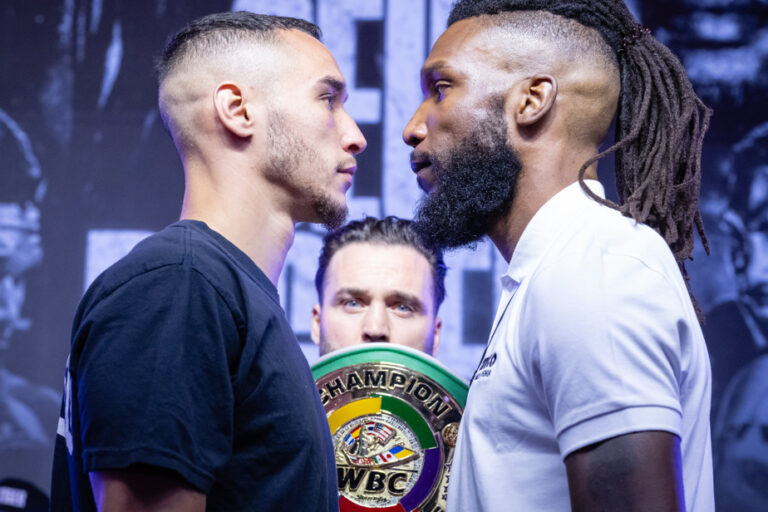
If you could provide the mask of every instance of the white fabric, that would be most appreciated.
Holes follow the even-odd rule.
[[[487,350],[472,381],[453,461],[448,498],[449,512],[570,510],[570,504],[564,458],[573,451],[610,437],[646,430],[663,430],[680,436],[687,511],[714,511],[709,415],[711,381],[709,360],[701,330],[680,272],[668,246],[656,232],[589,198],[576,182],[548,201],[534,216],[521,237],[502,282],[503,291]],[[602,196],[602,185],[590,179],[589,187]]]

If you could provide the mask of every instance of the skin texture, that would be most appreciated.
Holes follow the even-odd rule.
[[[565,187],[577,181],[579,167],[595,154],[615,112],[619,89],[617,71],[599,58],[582,57],[542,37],[500,30],[485,16],[460,21],[450,26],[435,44],[422,69],[423,102],[404,129],[403,140],[414,149],[413,160],[420,164],[413,167],[420,185],[429,193],[438,183],[428,162],[431,154],[446,154],[478,127],[492,98],[501,96],[507,129],[507,143],[516,151],[523,166],[509,212],[486,232],[507,261],[511,259],[517,243],[529,221],[544,203]],[[620,510],[683,510],[680,440],[672,434],[663,432],[639,432],[614,438],[584,448],[568,456],[566,466],[573,510],[584,511]],[[596,163],[588,168],[585,178],[597,179]]]
[[[618,77],[591,60],[547,50],[546,42],[530,37],[519,37],[492,26],[482,16],[454,23],[437,41],[422,68],[422,88],[424,100],[404,129],[403,140],[414,148],[413,157],[417,160],[428,159],[431,154],[445,154],[460,141],[467,139],[480,120],[484,119],[489,105],[494,98],[501,97],[508,128],[508,142],[516,151],[524,166],[517,185],[518,191],[508,214],[488,233],[507,262],[526,225],[544,203],[562,189],[576,181],[579,167],[595,153],[609,125],[618,97]],[[417,179],[424,190],[430,191],[436,182],[430,166],[418,169]],[[588,169],[586,177],[596,179],[596,164]],[[582,134],[592,134],[587,144]],[[573,119],[584,120],[575,126]]]
[[[680,439],[674,435],[666,432],[646,431],[619,436],[587,447],[570,454],[565,460],[569,483],[572,508],[574,512],[605,510],[638,511],[674,511],[685,510],[680,452]],[[669,485],[675,482],[679,485]]]
[[[426,258],[413,247],[366,243],[350,243],[338,250],[330,260],[325,276],[322,303],[313,306],[311,333],[312,340],[320,346],[320,355],[342,348],[368,342],[389,342],[414,348],[435,356],[438,350],[441,321],[436,315],[431,268]]]
[[[355,156],[364,150],[366,143],[362,133],[343,107],[346,96],[345,81],[332,55],[322,43],[300,31],[284,29],[275,45],[237,46],[231,51],[186,73],[172,73],[160,89],[160,105],[184,162],[186,185],[181,219],[203,220],[249,255],[271,280],[276,284],[297,222],[323,222],[314,201],[320,196],[342,208],[346,203],[345,194],[356,171]],[[275,115],[282,120],[282,127],[274,127]],[[257,226],[252,219],[261,219]]]
[[[150,468],[141,468],[141,470],[130,471],[126,470],[93,472],[89,473],[95,501],[99,511],[181,511],[196,512],[205,510],[206,500],[205,495],[187,485],[184,480],[172,473],[161,472]]]
[[[239,44],[216,58],[202,60],[172,72],[159,89],[159,107],[179,152],[185,171],[185,192],[181,218],[203,221],[247,254],[276,285],[298,222],[325,222],[323,208],[345,212],[346,194],[356,169],[355,156],[365,149],[366,141],[352,118],[342,108],[347,95],[344,79],[330,51],[317,40],[298,30],[281,30],[278,44]],[[180,477],[146,468],[93,472],[89,474],[99,511],[192,511],[205,509],[206,495],[188,486]]]

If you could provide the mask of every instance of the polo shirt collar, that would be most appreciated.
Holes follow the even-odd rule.
[[[502,277],[502,286],[507,287],[511,284],[517,285],[534,270],[536,265],[553,242],[561,238],[569,229],[572,224],[580,219],[586,200],[595,205],[598,204],[584,192],[578,181],[563,189],[547,201],[535,214],[526,227],[516,246],[506,272]],[[601,198],[605,197],[603,185],[598,181],[589,179],[584,182],[593,192]]]
[[[526,227],[514,251],[506,272],[501,278],[501,296],[489,338],[493,337],[501,319],[504,315],[512,297],[522,281],[533,272],[536,266],[552,244],[566,234],[576,222],[582,222],[585,207],[598,204],[583,191],[579,183],[575,182],[562,190],[549,199],[536,213]],[[597,195],[604,198],[604,189],[597,180],[585,180],[585,184]]]

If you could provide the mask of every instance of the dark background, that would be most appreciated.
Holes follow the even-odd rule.
[[[12,330],[0,351],[0,397],[10,395],[22,409],[0,409],[0,477],[18,475],[49,488],[49,444],[14,445],[10,433],[25,421],[7,422],[8,414],[23,419],[28,409],[54,437],[58,412],[50,396],[60,396],[72,316],[89,277],[118,257],[142,234],[160,229],[178,218],[183,186],[180,162],[158,118],[151,59],[161,50],[167,36],[192,19],[211,12],[241,8],[306,17],[319,23],[353,90],[350,108],[369,141],[351,196],[351,213],[410,215],[417,194],[407,164],[407,151],[398,134],[419,101],[417,69],[444,26],[449,0],[374,0],[358,2],[338,0],[259,1],[145,0],[0,0],[0,115],[0,180],[0,203],[28,205],[40,213],[39,232],[25,230],[26,236],[39,236],[44,259],[21,272],[3,271],[26,288],[26,296],[15,300],[29,326]],[[712,253],[708,258],[699,247],[688,266],[696,296],[708,317],[705,329],[714,371],[713,422],[716,480],[720,510],[768,510],[768,420],[766,344],[768,333],[768,146],[768,0],[637,0],[629,6],[682,59],[699,95],[716,111],[704,147],[702,205]],[[498,293],[497,277],[507,265],[487,242],[474,251],[449,254],[448,299],[441,311],[445,325],[439,358],[463,377],[470,375],[485,342]],[[280,288],[282,300],[300,338],[305,342],[314,294],[311,283],[322,230],[301,225]],[[600,168],[601,176],[613,194],[610,162]],[[313,345],[302,343],[309,360],[317,356]],[[7,233],[16,229],[0,216]]]

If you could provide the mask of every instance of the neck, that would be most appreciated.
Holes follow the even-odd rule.
[[[205,222],[209,227],[223,236],[251,258],[276,287],[287,253],[293,242],[295,224],[289,212],[282,210],[278,201],[269,192],[271,187],[259,185],[259,180],[245,172],[232,171],[238,167],[231,167],[222,173],[210,168],[185,164],[186,185],[180,219],[185,220],[197,220]]]
[[[591,155],[568,156],[554,157],[551,154],[528,164],[523,160],[524,164],[515,189],[515,196],[509,211],[489,232],[489,236],[508,264],[525,229],[533,217],[546,202],[563,189],[578,181],[578,171],[585,161],[589,159]],[[584,179],[597,179],[597,163],[588,168],[585,174]]]

